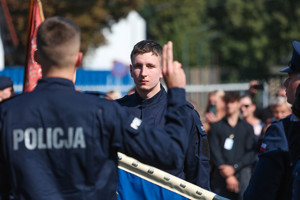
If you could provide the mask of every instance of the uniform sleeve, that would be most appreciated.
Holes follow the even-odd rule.
[[[267,130],[265,137],[262,144],[258,162],[252,175],[247,189],[244,194],[244,200],[257,199],[279,199],[279,190],[286,184],[283,184],[284,174],[289,164],[289,155],[287,150],[287,146],[286,138],[284,134],[284,130],[281,122],[277,122],[272,124]]]
[[[300,160],[298,160],[296,164],[292,174],[293,178],[293,184],[292,182],[293,187],[292,192],[293,190],[292,196],[292,200],[299,200],[300,198]]]
[[[187,155],[186,157],[184,170],[186,175],[186,180],[205,189],[210,190],[210,183],[209,178],[210,168],[209,161],[210,157],[209,153],[209,146],[206,133],[201,121],[200,122],[200,117],[197,112],[193,109],[189,109],[192,115],[193,120],[189,119],[189,121],[192,121],[192,127],[189,136],[189,142]]]
[[[8,199],[9,192],[9,188],[8,173],[6,166],[4,162],[3,155],[2,157],[2,153],[1,151],[0,164],[0,200],[4,200]]]
[[[281,199],[277,197],[280,196],[279,191],[281,187],[284,187],[284,184],[282,184],[284,177],[284,173],[286,170],[286,166],[288,154],[289,153],[277,150],[275,151],[268,152],[260,156],[259,160],[254,171],[252,175],[248,186],[244,194],[244,200],[266,200]]]
[[[9,193],[9,182],[8,175],[7,164],[5,163],[4,156],[4,146],[5,144],[3,142],[2,125],[2,118],[3,118],[1,110],[2,110],[0,106],[0,200],[4,200],[8,199]]]
[[[276,150],[288,151],[288,143],[285,134],[284,126],[282,121],[278,121],[276,122],[271,124],[269,128],[267,130],[260,149],[260,154],[264,153],[265,152]]]
[[[247,129],[247,135],[246,133],[245,141],[247,141],[245,144],[245,153],[239,161],[238,161],[233,165],[236,172],[245,167],[248,166],[254,162],[256,153],[256,142],[253,127],[250,125],[248,125],[246,131]]]
[[[221,153],[223,150],[223,145],[220,140],[219,132],[219,128],[218,126],[219,122],[212,124],[211,129],[209,133],[209,141],[211,156],[212,163],[217,167],[223,164],[225,164],[225,162]]]
[[[123,108],[116,104],[114,107],[115,111],[110,113],[108,119],[106,119],[106,124],[110,124],[108,128],[113,136],[111,140],[113,145],[117,150],[137,159],[146,164],[153,165],[158,168],[163,167],[167,169],[171,169],[178,166],[182,166],[184,162],[184,156],[186,152],[188,140],[187,129],[185,128],[184,121],[185,115],[179,112],[180,108],[185,105],[185,89],[173,88],[168,90],[168,103],[166,117],[166,122],[164,127],[155,127],[146,125],[141,119],[134,117],[124,110]]]

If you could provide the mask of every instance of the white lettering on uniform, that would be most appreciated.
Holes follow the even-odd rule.
[[[18,150],[18,146],[19,148],[18,144],[22,141],[24,140],[24,134],[22,129],[14,129],[13,132],[13,148],[14,150]]]
[[[43,132],[43,128],[38,128],[38,149],[46,149],[46,144],[44,142]]]
[[[52,131],[51,133],[52,129],[51,128],[47,128],[46,130],[46,134],[47,140],[46,139],[47,143],[47,147],[48,149],[52,149]]]
[[[74,128],[73,127],[69,127],[71,128],[68,128],[68,140],[65,141],[65,148],[70,149],[72,147],[73,139]]]
[[[68,131],[67,134],[64,133],[64,129],[60,127],[56,127],[52,128],[46,128],[46,131],[42,128],[28,128],[24,130],[20,129],[14,129],[12,134],[13,138],[13,150],[19,150],[22,143],[24,144],[25,148],[29,150],[42,149],[60,149],[64,148],[67,149],[74,148],[74,149],[78,148],[82,148],[82,149],[86,148],[85,137],[82,127],[68,127]]]
[[[54,129],[52,133],[53,135],[53,146],[55,149],[59,149],[63,148],[63,141],[59,140],[58,135],[58,134],[62,136],[64,135],[63,129],[58,127],[54,128]]]
[[[30,150],[35,149],[37,145],[37,133],[35,129],[33,128],[27,128],[25,131],[24,135],[24,139],[25,147]]]
[[[83,129],[82,127],[78,127],[75,132],[75,137],[74,139],[73,148],[78,148],[78,146],[81,146],[81,148],[85,148],[86,147],[84,138]]]

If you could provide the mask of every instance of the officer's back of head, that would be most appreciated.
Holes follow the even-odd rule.
[[[59,69],[69,68],[73,68],[78,65],[78,57],[80,46],[80,30],[78,26],[74,22],[69,19],[61,17],[50,17],[43,22],[39,27],[37,34],[37,55],[35,55],[35,59],[41,64],[42,68],[43,76],[48,73],[49,70],[54,68]]]

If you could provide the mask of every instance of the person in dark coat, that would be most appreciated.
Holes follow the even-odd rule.
[[[251,167],[255,159],[256,151],[256,140],[252,126],[244,120],[239,117],[241,104],[240,101],[240,95],[236,92],[226,92],[224,99],[226,103],[226,116],[221,120],[213,124],[212,123],[209,139],[211,150],[211,160],[212,166],[211,185],[212,191],[220,195],[233,200],[237,199],[241,200],[244,192],[250,179],[251,173]]]

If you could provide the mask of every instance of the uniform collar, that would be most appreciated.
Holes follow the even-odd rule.
[[[222,120],[228,124],[229,124],[228,121],[228,116],[226,115]],[[239,116],[238,119],[238,123],[243,119]]]
[[[140,96],[137,92],[135,93],[137,98],[141,105],[147,105],[155,103],[158,101],[160,101],[161,98],[165,98],[163,97],[166,96],[166,92],[164,88],[161,85],[161,90],[156,94],[152,97],[148,99],[144,99],[141,97]]]
[[[36,88],[39,89],[47,87],[47,88],[49,87],[56,88],[57,86],[57,89],[66,87],[67,88],[71,88],[75,89],[73,82],[71,80],[62,78],[54,78],[50,77],[52,78],[45,78],[39,79],[37,84]]]

